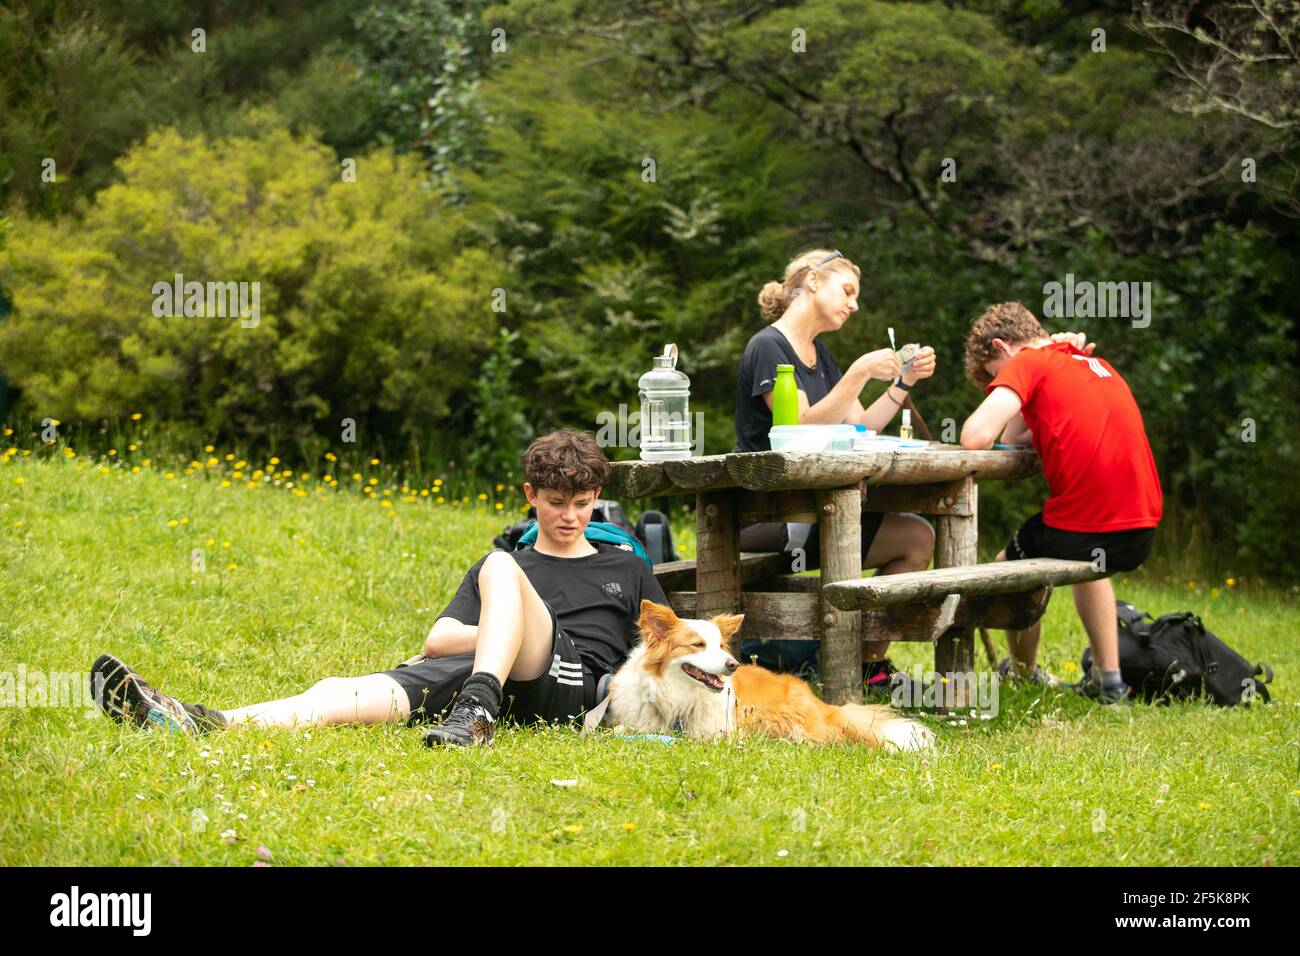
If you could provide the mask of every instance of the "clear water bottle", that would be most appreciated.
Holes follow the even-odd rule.
[[[662,354],[654,357],[652,369],[641,376],[639,381],[640,413],[640,457],[644,460],[680,459],[690,457],[692,449],[689,406],[689,378],[676,368],[678,352],[675,344],[667,344]]]

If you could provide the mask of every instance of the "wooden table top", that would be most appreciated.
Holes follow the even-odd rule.
[[[773,451],[723,454],[665,461],[626,461],[614,463],[606,491],[627,498],[689,494],[731,488],[760,492],[846,487],[863,481],[868,485],[906,485],[936,483],[964,478],[1013,480],[1032,476],[1039,471],[1039,461],[1033,449],[971,451],[952,444],[932,442],[924,449],[851,452],[787,452]]]

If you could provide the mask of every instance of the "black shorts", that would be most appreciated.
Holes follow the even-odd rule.
[[[791,528],[787,523],[775,522],[762,522],[743,526],[740,530],[739,543],[741,552],[775,552],[792,551]],[[806,536],[801,545],[806,556],[801,568],[795,568],[793,557],[791,566],[792,570],[818,569],[820,561],[819,524],[797,525],[793,529],[797,534],[806,528]],[[884,512],[862,511],[860,520],[861,534],[861,555],[864,562],[884,517]]]
[[[1013,535],[1005,549],[1006,559],[1011,560],[1036,557],[1045,557],[1094,562],[1100,558],[1105,562],[1102,566],[1106,572],[1134,570],[1147,560],[1152,550],[1155,528],[1144,528],[1107,532],[1077,532],[1058,529],[1045,525],[1041,512],[1025,521]]]
[[[522,724],[576,721],[595,704],[596,678],[582,661],[572,640],[559,626],[554,611],[548,606],[552,623],[552,661],[548,672],[531,681],[507,680],[503,686],[503,702],[500,716]],[[414,724],[435,719],[446,712],[473,670],[474,653],[424,660],[411,665],[381,672],[401,685],[407,694],[411,714],[408,724]]]

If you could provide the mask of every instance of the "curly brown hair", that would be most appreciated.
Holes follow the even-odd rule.
[[[802,290],[804,281],[810,270],[824,276],[834,271],[850,271],[860,279],[860,268],[841,255],[818,267],[818,263],[833,253],[829,249],[812,249],[797,256],[786,265],[782,282],[770,281],[762,287],[757,300],[763,317],[770,322],[779,318],[789,307]]]
[[[521,464],[526,479],[535,490],[552,489],[572,494],[597,490],[605,485],[610,475],[610,465],[592,433],[585,431],[557,430],[533,440],[521,456]]]
[[[999,353],[993,342],[995,338],[1011,344],[1023,343],[1049,335],[1036,317],[1021,302],[1004,302],[989,306],[974,322],[965,340],[964,353],[965,372],[969,380],[983,389],[993,380],[984,367],[985,363],[997,357]]]

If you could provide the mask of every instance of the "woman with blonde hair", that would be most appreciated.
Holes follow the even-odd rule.
[[[820,335],[842,328],[858,308],[860,269],[836,250],[815,249],[799,255],[787,265],[782,281],[766,282],[757,299],[763,315],[771,323],[750,338],[740,364],[735,413],[736,451],[768,451],[777,364],[793,365],[797,382],[800,424],[859,424],[883,433],[906,401],[911,387],[934,374],[935,350],[924,346],[905,373],[892,347],[859,355],[842,373]],[[913,514],[862,513],[862,563],[884,575],[928,568],[934,547],[934,531],[925,519]],[[820,558],[816,524],[758,523],[741,528],[740,541],[742,551],[801,551],[805,559],[791,565],[816,568]],[[744,658],[780,670],[796,670],[815,665],[818,641],[747,641],[741,646]],[[869,694],[888,696],[894,668],[884,656],[889,642],[871,642],[864,645],[864,678]],[[870,379],[891,382],[883,394],[866,408],[858,398]]]

